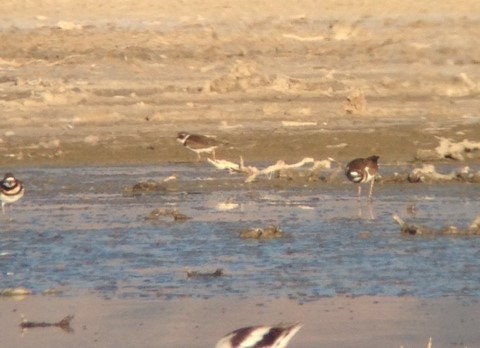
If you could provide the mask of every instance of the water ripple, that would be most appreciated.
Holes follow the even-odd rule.
[[[201,190],[195,194],[176,192],[136,197],[122,197],[123,188],[145,179],[160,179],[182,172],[181,180],[200,180],[227,176],[206,166],[173,166],[151,167],[77,168],[73,169],[29,169],[18,174],[27,185],[27,194],[22,202],[10,207],[8,215],[12,220],[4,219],[0,236],[0,282],[2,288],[25,287],[40,292],[51,289],[94,292],[106,297],[171,298],[189,296],[206,298],[216,296],[257,296],[288,297],[304,301],[340,294],[356,296],[368,295],[439,297],[452,295],[480,297],[480,239],[476,237],[403,237],[390,218],[394,211],[406,216],[406,207],[413,203],[418,207],[415,222],[433,227],[454,224],[465,227],[480,210],[478,187],[466,184],[432,185],[378,185],[375,194],[376,200],[371,208],[355,199],[355,188],[350,184],[331,186],[320,183],[312,188],[256,189],[254,185],[223,185],[221,190]],[[262,227],[270,223],[278,224],[286,234],[286,238],[270,241],[246,241],[238,238],[238,232],[244,227]],[[187,222],[177,223],[168,220],[150,221],[144,219],[153,208],[174,207],[193,218]],[[216,278],[187,278],[186,270],[212,271],[218,268],[225,270],[225,276]],[[238,208],[222,211],[216,209],[219,202],[237,202]],[[375,214],[375,220],[369,219],[370,212]]]

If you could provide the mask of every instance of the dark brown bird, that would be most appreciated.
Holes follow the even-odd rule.
[[[196,134],[192,134],[185,132],[179,132],[176,139],[183,145],[188,149],[196,153],[198,157],[199,162],[201,158],[201,153],[211,153],[214,160],[215,160],[215,149],[222,143],[212,138],[202,135]]]
[[[375,178],[378,173],[378,163],[379,156],[374,155],[367,158],[359,158],[355,159],[348,163],[345,170],[345,174],[349,180],[354,183],[358,184],[358,195],[360,198],[361,192],[361,184],[370,182],[370,188],[368,198],[370,200],[372,200],[373,189]]]

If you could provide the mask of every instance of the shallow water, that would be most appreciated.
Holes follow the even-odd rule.
[[[465,228],[480,211],[479,186],[472,184],[417,184],[375,185],[375,200],[371,206],[356,199],[356,188],[346,181],[336,185],[320,183],[307,187],[260,188],[255,183],[249,186],[241,184],[241,177],[220,172],[205,164],[179,164],[154,167],[100,167],[57,169],[25,169],[17,172],[18,177],[26,183],[27,193],[21,202],[8,207],[6,216],[1,219],[0,248],[0,288],[25,287],[34,291],[58,290],[67,295],[80,292],[92,292],[104,297],[169,298],[188,296],[207,298],[218,295],[287,297],[305,301],[338,294],[437,297],[452,295],[480,297],[480,237],[403,237],[390,217],[396,212],[409,221],[436,228],[452,224]],[[132,197],[123,196],[123,188],[148,179],[161,180],[171,175],[179,175],[179,190]],[[241,228],[265,226],[272,223],[280,226],[287,237],[269,241],[246,241],[237,237]],[[174,222],[169,218],[152,221],[144,219],[154,208],[175,208],[193,218],[184,223]],[[226,276],[200,279],[187,278],[186,270],[211,272],[222,267]],[[238,207],[231,210],[219,210],[216,205],[223,202],[237,203]],[[407,208],[414,203],[417,209],[415,216],[408,215]],[[221,183],[216,190],[212,183],[216,178]],[[182,182],[190,183],[187,190],[182,189]],[[391,172],[399,168],[385,168]]]

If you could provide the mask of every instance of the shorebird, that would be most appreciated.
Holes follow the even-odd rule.
[[[355,159],[348,163],[345,170],[345,174],[349,180],[354,183],[358,184],[358,198],[361,194],[361,184],[370,182],[370,189],[369,191],[368,200],[372,200],[373,188],[375,180],[375,176],[378,174],[378,162],[379,156],[374,155],[366,158],[359,158]]]
[[[218,341],[215,348],[285,348],[291,339],[298,331],[301,327],[301,324],[297,323],[292,325],[262,326],[255,326],[240,328],[226,335]]]
[[[179,132],[176,139],[183,145],[190,150],[196,153],[198,157],[199,162],[201,158],[201,153],[211,153],[215,161],[215,149],[222,143],[212,138],[207,136],[196,134],[192,134],[185,132]]]
[[[2,206],[2,211],[5,215],[5,205],[13,203],[17,201],[23,197],[25,190],[23,185],[21,181],[17,180],[12,173],[7,173],[4,177],[0,184],[0,198]]]

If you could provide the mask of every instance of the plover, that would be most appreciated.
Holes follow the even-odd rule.
[[[211,153],[215,160],[215,149],[222,143],[212,138],[207,136],[196,134],[192,134],[185,132],[179,132],[176,139],[183,145],[190,150],[196,153],[198,157],[199,162],[201,158],[201,153]]]
[[[5,205],[13,203],[17,201],[22,198],[25,192],[24,186],[21,181],[17,180],[12,173],[7,173],[4,177],[0,184],[0,199],[2,203],[2,211],[5,215]]]
[[[358,195],[360,198],[361,192],[361,184],[370,182],[370,188],[368,198],[370,200],[372,200],[373,189],[375,178],[378,173],[378,162],[379,156],[374,155],[366,158],[358,158],[353,160],[347,164],[345,171],[347,178],[354,183],[358,184]]]
[[[294,335],[296,334],[301,327],[301,324],[297,323],[292,325],[262,326],[254,326],[238,329],[228,334],[219,340],[215,347],[216,348],[285,348]]]

